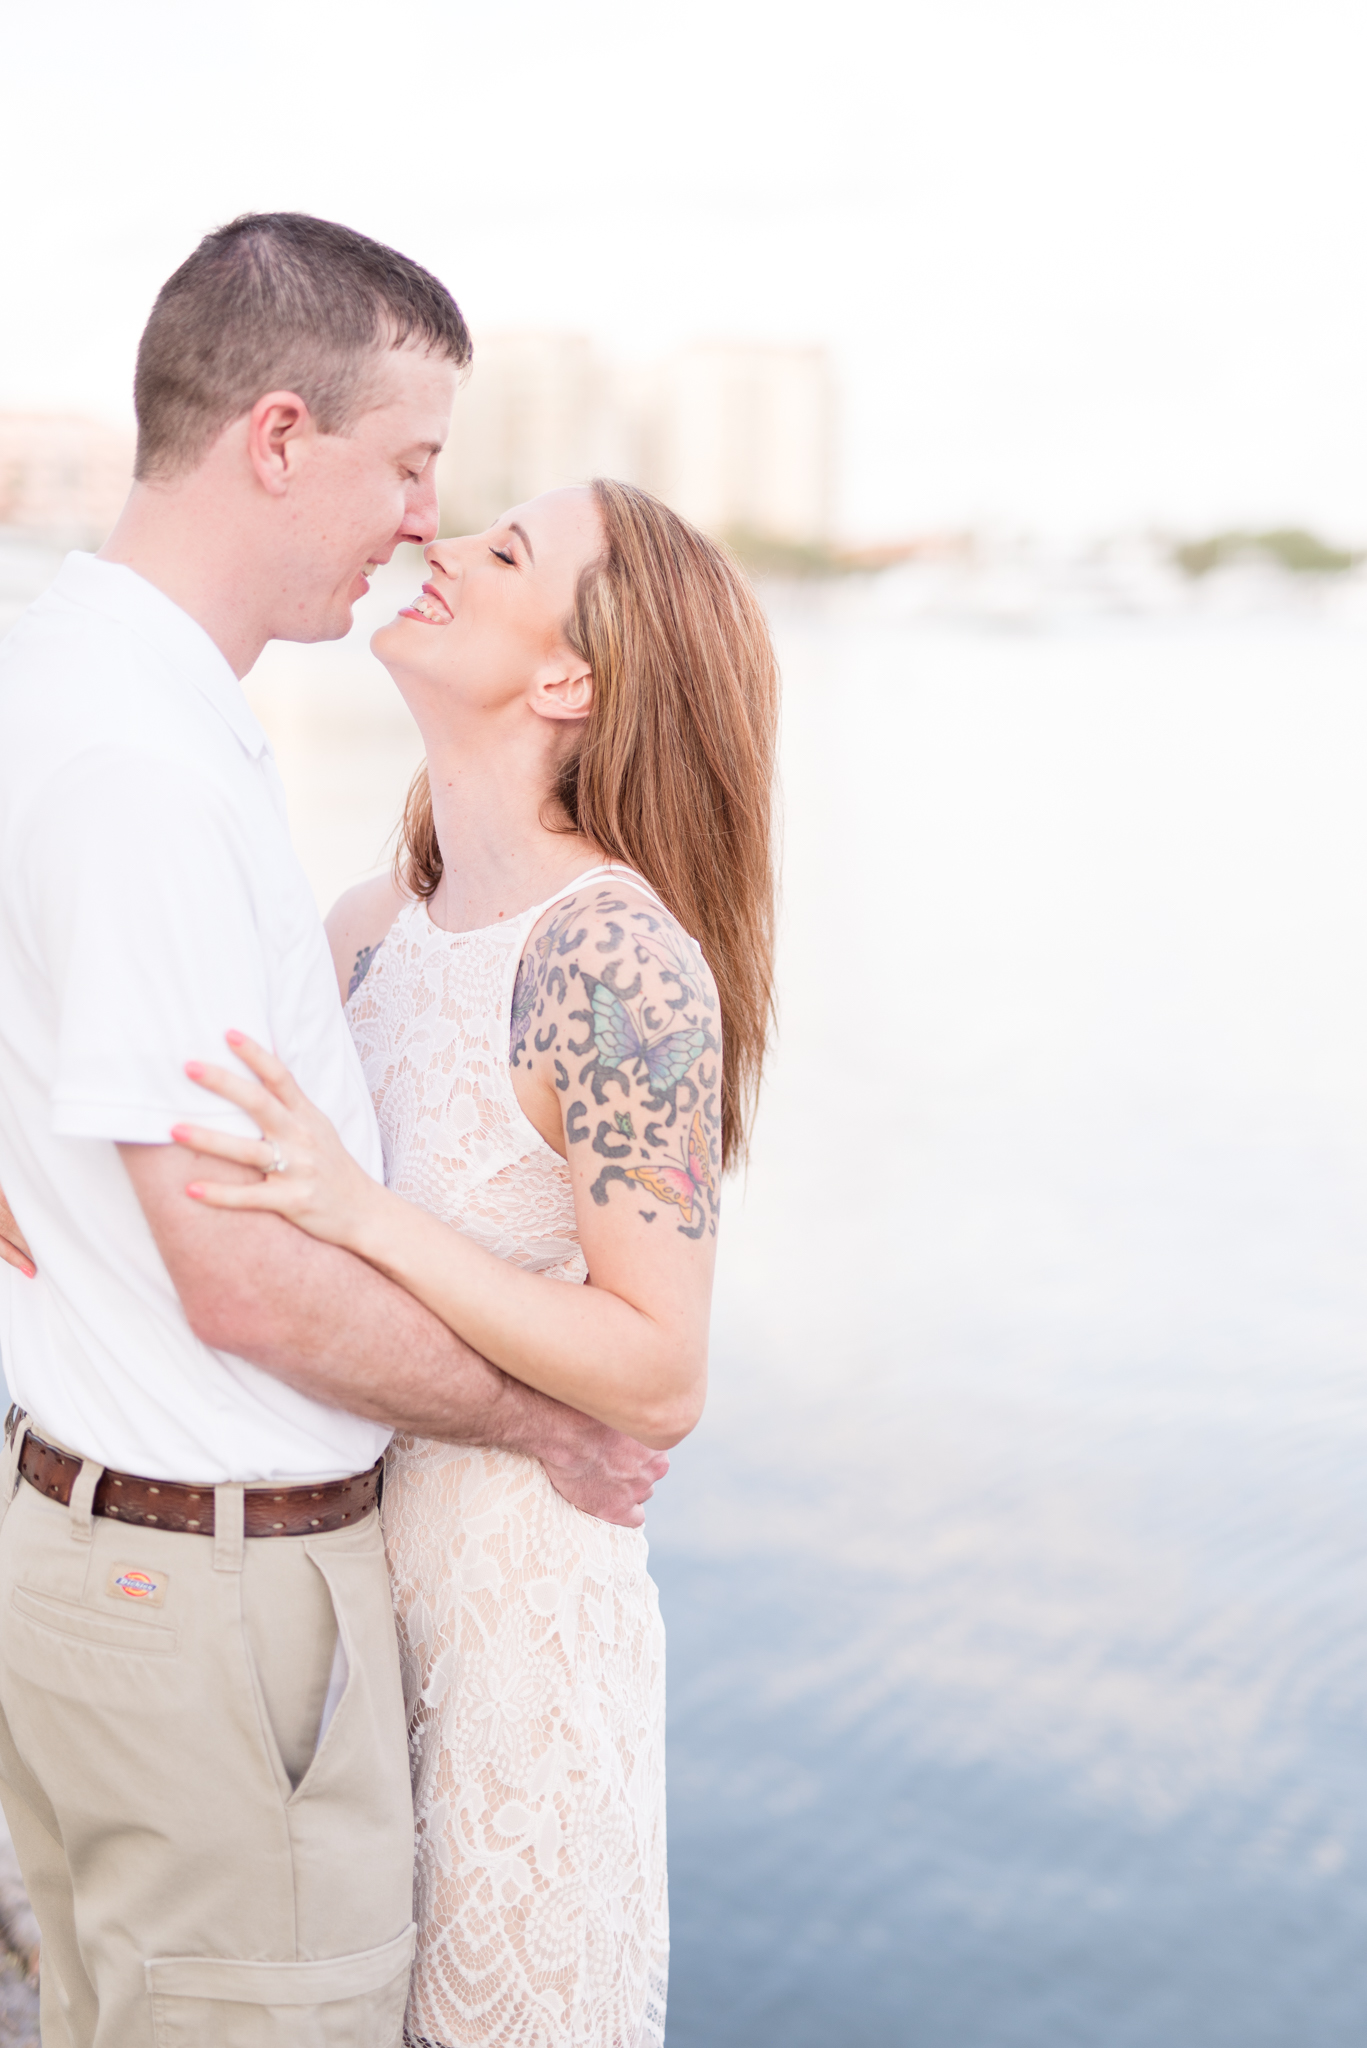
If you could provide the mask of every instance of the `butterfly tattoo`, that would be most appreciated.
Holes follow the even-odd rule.
[[[701,1113],[695,1110],[681,1164],[649,1164],[622,1170],[624,1178],[639,1185],[658,1201],[679,1207],[685,1227],[693,1225],[695,1208],[702,1214],[702,1196],[704,1192],[715,1201],[716,1189]]]
[[[559,1092],[568,1157],[606,1161],[589,1188],[593,1202],[605,1207],[614,1181],[628,1183],[631,1208],[647,1223],[673,1218],[680,1234],[696,1240],[717,1231],[719,1169],[712,1155],[720,1134],[721,1040],[715,989],[698,948],[666,918],[633,910],[604,889],[586,903],[574,896],[557,907],[543,934],[532,938],[519,965],[510,1001],[510,1064],[517,1068],[532,1045],[546,1060],[546,1077]],[[590,1100],[602,1114],[590,1121]]]
[[[706,1133],[701,1112],[695,1111],[678,1162],[642,1164],[628,1168],[616,1165],[606,1167],[590,1190],[596,1204],[606,1206],[610,1184],[617,1180],[632,1183],[659,1202],[674,1207],[680,1211],[680,1230],[689,1237],[700,1238],[708,1224],[708,1206],[716,1210],[717,1185],[710,1159]],[[651,1221],[655,1212],[639,1212]]]
[[[575,1014],[588,1017],[599,1070],[635,1076],[658,1102],[671,1101],[679,1084],[710,1041],[707,1030],[693,1023],[651,1037],[631,1012],[621,994],[581,969],[580,979],[590,1001],[590,1012]]]

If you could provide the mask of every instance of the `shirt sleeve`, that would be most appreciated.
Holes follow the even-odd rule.
[[[256,1135],[246,1115],[195,1085],[183,1072],[190,1058],[233,1065],[223,1034],[233,1026],[271,1044],[267,973],[243,832],[215,787],[179,762],[102,749],[71,764],[45,793],[41,814],[26,851],[34,940],[52,993],[57,1051],[51,1086],[51,1127],[60,1135],[130,1142],[167,1143],[171,1124],[182,1121]]]

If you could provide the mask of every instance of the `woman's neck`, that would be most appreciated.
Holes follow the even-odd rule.
[[[542,821],[546,775],[499,752],[494,758],[477,759],[466,750],[429,756],[429,774],[435,827],[443,865],[442,879],[428,906],[433,922],[453,932],[476,930],[493,924],[551,896],[603,857],[593,843],[577,833],[552,831]]]

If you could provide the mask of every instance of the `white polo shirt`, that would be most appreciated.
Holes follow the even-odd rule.
[[[164,1142],[178,1120],[249,1130],[241,1114],[188,1082],[182,1064],[195,1057],[231,1063],[222,1034],[234,1025],[275,1049],[370,1173],[382,1175],[381,1151],[370,1100],[344,1019],[322,926],[289,838],[283,793],[269,745],[228,663],[198,623],[130,569],[76,553],[0,646],[0,1179],[32,1248],[40,1276],[33,1282],[0,1265],[0,1350],[13,1397],[58,1438],[109,1467],[179,1481],[312,1481],[368,1468],[386,1444],[388,1430],[313,1401],[245,1361],[207,1347],[193,1335],[117,1151],[115,1141]]]

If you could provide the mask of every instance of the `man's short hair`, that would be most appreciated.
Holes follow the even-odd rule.
[[[459,308],[439,280],[403,255],[344,226],[300,213],[247,214],[210,233],[160,290],[140,343],[134,380],[138,435],[135,475],[140,480],[173,478],[196,467],[225,425],[242,416],[267,391],[284,388],[300,395],[322,433],[345,432],[363,407],[369,373],[379,352],[409,343],[465,367],[472,358],[471,340]]]

